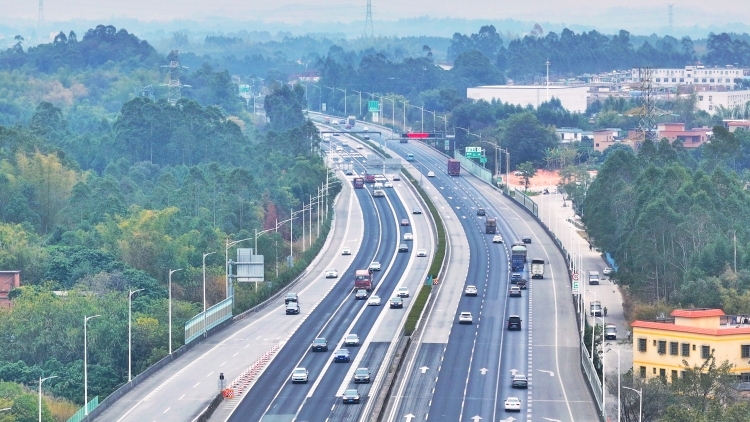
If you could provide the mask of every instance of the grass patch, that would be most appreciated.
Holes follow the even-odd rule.
[[[404,327],[404,334],[407,336],[411,336],[416,327],[416,325],[426,304],[432,289],[432,285],[422,285],[406,320]]]

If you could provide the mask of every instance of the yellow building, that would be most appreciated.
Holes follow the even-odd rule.
[[[732,372],[739,376],[743,381],[750,381],[750,316],[729,316],[719,309],[693,309],[689,310],[676,310],[671,313],[672,319],[661,321],[636,321],[632,322],[633,358],[633,370],[635,375],[644,378],[659,377],[673,379],[679,376],[684,369],[682,361],[687,361],[690,367],[700,366],[713,351],[717,366],[726,360],[734,365]]]

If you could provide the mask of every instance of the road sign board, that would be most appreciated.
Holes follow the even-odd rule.
[[[572,288],[572,293],[575,294],[580,294],[580,282],[578,281],[573,281]]]
[[[578,280],[579,279],[579,275],[578,272],[574,272],[572,276],[573,281],[574,280]]]
[[[466,147],[465,152],[465,156],[468,158],[479,158],[483,155],[482,152],[482,148],[480,147]]]
[[[375,112],[379,111],[379,102],[377,101],[368,101],[368,110],[371,112]]]
[[[372,114],[372,122],[375,123],[379,123],[379,112],[377,111],[373,111]]]
[[[480,159],[480,163],[482,164],[486,164],[487,162],[487,158],[484,156],[482,156],[478,159]]]

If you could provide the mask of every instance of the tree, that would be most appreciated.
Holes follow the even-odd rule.
[[[521,172],[525,190],[529,190],[528,189],[530,183],[530,179],[536,175],[536,169],[533,164],[534,163],[529,162],[525,162],[517,165],[517,170]]]
[[[535,166],[542,166],[544,161],[545,151],[555,147],[558,142],[554,132],[541,124],[533,113],[529,112],[515,114],[506,119],[501,125],[501,145],[510,151],[511,167],[520,163],[526,162],[530,162]]]

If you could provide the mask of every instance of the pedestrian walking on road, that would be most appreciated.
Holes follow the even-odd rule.
[[[589,248],[590,252],[592,249],[592,245],[593,244],[589,243]]]
[[[603,309],[603,313],[606,318],[607,315],[607,307],[604,307]]]

